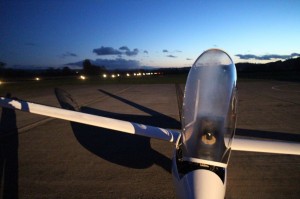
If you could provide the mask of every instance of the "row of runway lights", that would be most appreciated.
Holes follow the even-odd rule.
[[[149,73],[127,73],[122,75],[120,74],[106,74],[106,73],[101,75],[100,77],[105,78],[103,79],[110,78],[114,78],[112,79],[117,78],[123,76],[127,77],[131,77],[134,76],[132,77],[148,76],[156,75],[160,75],[163,73],[157,72],[153,72]],[[79,79],[84,80],[88,77],[85,77],[87,76],[81,75],[80,74]],[[39,81],[42,79],[40,77],[36,77],[32,80]],[[0,85],[5,84],[3,83],[5,82],[0,80]]]
[[[163,73],[156,72],[152,73],[153,72],[149,73],[127,73],[122,75],[120,74],[107,74],[105,73],[100,76],[101,77],[105,79],[108,78],[112,78],[112,79],[120,77],[130,77],[134,76],[132,77],[148,76],[156,75],[160,75]],[[86,78],[86,76],[82,75],[81,74],[79,78],[83,80],[87,79]]]
[[[16,83],[14,82],[7,81],[9,82],[1,80],[0,81],[0,85],[2,85],[6,83]],[[30,80],[39,81],[42,79],[39,77],[34,77],[36,78]]]

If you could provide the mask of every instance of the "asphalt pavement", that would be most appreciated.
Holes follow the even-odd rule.
[[[4,198],[9,195],[15,198],[165,198],[175,198],[175,193],[172,182],[171,169],[171,160],[174,150],[173,144],[162,141],[136,136],[56,119],[50,119],[46,117],[17,111],[6,111],[2,110],[1,121],[1,127],[6,129],[5,133],[10,132],[10,136],[1,135],[1,166],[2,172],[1,179],[1,197]],[[181,128],[180,124],[177,86],[173,84],[150,84],[148,85],[122,85],[62,86],[81,107],[81,111],[98,115],[167,128]],[[239,96],[237,136],[258,137],[265,139],[278,139],[288,141],[300,141],[300,84],[289,82],[250,80],[243,80],[238,83]],[[228,176],[226,198],[300,198],[300,156],[284,155],[233,151],[231,155],[228,170]],[[33,91],[12,93],[13,96],[26,100],[59,107],[52,87],[37,93]]]

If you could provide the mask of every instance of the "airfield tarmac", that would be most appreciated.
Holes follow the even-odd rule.
[[[173,151],[173,144],[162,141],[124,134],[103,129],[16,111],[1,115],[1,125],[12,132],[9,137],[1,135],[2,154],[1,159],[2,176],[0,198],[4,198],[8,195],[17,198],[175,198],[175,194],[170,171]],[[69,92],[85,112],[108,116],[140,123],[169,128],[180,128],[177,94],[175,84],[145,84],[143,85],[102,85],[62,86],[61,88]],[[243,80],[238,83],[239,96],[237,136],[256,136],[264,138],[275,137],[279,139],[300,141],[300,84],[291,82],[252,80]],[[228,180],[226,198],[300,198],[300,156],[284,155],[234,151],[231,155],[228,170]],[[26,92],[19,91],[11,94],[21,99],[54,106],[59,106],[52,88],[46,88],[42,90]]]

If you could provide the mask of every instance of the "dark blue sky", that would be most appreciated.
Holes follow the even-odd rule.
[[[140,66],[157,66],[161,67],[174,66],[190,66],[201,52],[209,48],[222,48],[230,54],[236,62],[244,61],[261,62],[271,61],[273,57],[277,59],[289,57],[293,53],[300,53],[300,28],[299,24],[300,18],[300,0],[289,0],[283,1],[277,0],[229,1],[195,1],[139,0],[119,1],[115,0],[61,1],[55,0],[29,1],[1,0],[0,7],[1,40],[0,45],[0,62],[6,62],[8,66],[19,65],[26,66],[31,65],[47,67],[52,66],[61,66],[67,63],[75,63],[85,59],[89,59],[102,63],[111,63],[128,64]]]

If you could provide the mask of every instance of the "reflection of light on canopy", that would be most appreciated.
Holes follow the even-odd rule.
[[[212,50],[205,51],[195,62],[189,73],[188,80],[186,84],[186,88],[184,98],[182,123],[183,129],[183,143],[182,147],[183,151],[183,158],[187,160],[191,159],[200,159],[210,161],[227,163],[227,159],[229,154],[229,150],[231,141],[234,131],[236,117],[235,112],[236,101],[235,97],[236,83],[236,71],[235,66],[228,54],[223,51],[216,49],[210,49]],[[225,137],[227,141],[225,144]]]

